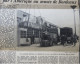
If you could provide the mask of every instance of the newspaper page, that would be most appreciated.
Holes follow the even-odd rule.
[[[80,63],[79,58],[79,53],[80,31],[80,8],[79,10],[80,4],[80,0],[0,0],[0,64],[78,64]]]

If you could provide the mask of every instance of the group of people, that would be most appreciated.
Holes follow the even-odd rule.
[[[79,36],[75,35],[70,36],[72,37],[65,36],[67,35],[63,35],[59,37],[58,36],[58,41],[60,41],[62,45],[66,45],[64,44],[68,45],[66,44],[72,44],[74,47],[76,44],[78,40],[79,42]],[[34,36],[32,36],[31,39],[31,44],[34,44]],[[47,39],[52,40],[50,38]],[[46,36],[46,38],[47,38],[47,37]]]
[[[67,43],[67,44],[71,44],[75,46],[77,42],[78,39],[79,41],[79,37],[76,35],[70,36],[72,37],[67,37],[66,35],[62,35],[61,38],[61,44],[64,45]]]

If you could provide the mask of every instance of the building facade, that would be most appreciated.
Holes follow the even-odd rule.
[[[18,29],[18,43],[19,41],[18,45],[22,45],[25,44],[30,45],[35,43],[39,43],[40,39],[40,32],[41,26],[40,22],[37,17],[31,15],[25,12],[19,11],[17,11],[17,15]]]
[[[41,39],[42,31],[45,32],[50,32],[48,33],[52,35],[50,36],[56,38],[58,34],[58,30],[56,26],[54,24],[50,23],[45,20],[40,16],[36,17],[31,15],[31,14],[18,10],[17,12],[17,16],[18,30],[18,43],[19,47],[21,45],[27,45],[36,44],[41,42]],[[53,35],[53,33],[54,33],[54,34]]]

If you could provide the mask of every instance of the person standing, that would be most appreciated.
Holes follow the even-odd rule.
[[[61,38],[61,44],[64,45],[67,41],[67,39],[66,35],[62,35]]]
[[[34,36],[31,36],[31,44],[34,44]]]
[[[77,38],[75,34],[73,37],[73,46],[75,46],[77,41]]]

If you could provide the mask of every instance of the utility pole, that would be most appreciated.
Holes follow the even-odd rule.
[[[71,8],[73,9],[74,19],[74,24],[75,34],[76,36],[76,25],[75,14],[75,9],[77,6],[76,5],[72,5]]]

